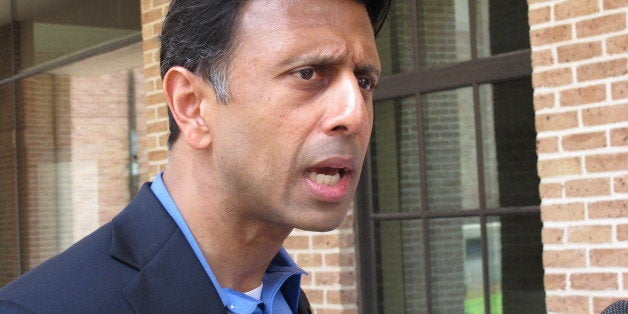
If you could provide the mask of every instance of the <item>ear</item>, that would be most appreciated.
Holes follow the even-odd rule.
[[[180,66],[176,66],[169,69],[163,80],[163,91],[171,113],[181,131],[181,134],[185,139],[189,146],[199,150],[207,148],[211,143],[211,136],[210,127],[203,114],[202,106],[208,105],[212,106],[215,105],[216,99],[213,88],[192,72]]]

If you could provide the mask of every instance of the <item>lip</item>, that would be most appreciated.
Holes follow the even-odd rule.
[[[323,201],[330,202],[340,202],[346,199],[350,192],[351,183],[353,179],[354,170],[357,163],[356,158],[350,157],[335,156],[320,161],[305,170],[304,175],[306,183],[311,193],[317,198]],[[310,179],[307,174],[321,168],[333,168],[342,169],[342,175],[339,181],[332,185],[328,185],[320,184]]]

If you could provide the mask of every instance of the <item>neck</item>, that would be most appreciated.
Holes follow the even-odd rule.
[[[173,167],[169,166],[164,173],[163,178],[164,182],[201,249],[219,283],[223,287],[244,292],[252,290],[261,284],[266,269],[281,247],[283,242],[292,230],[292,228],[271,224],[241,213],[246,212],[238,209],[232,205],[237,203],[224,197],[219,189],[214,190],[200,184],[189,175],[182,173]],[[207,192],[209,190],[213,193],[199,193],[199,191]]]

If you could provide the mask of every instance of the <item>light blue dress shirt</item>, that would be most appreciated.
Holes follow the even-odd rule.
[[[300,294],[300,278],[305,272],[297,266],[282,247],[271,262],[264,276],[261,300],[257,300],[241,292],[221,287],[211,269],[192,233],[167,189],[162,179],[161,172],[150,186],[152,191],[181,230],[210,279],[227,310],[239,314],[273,314],[296,313]]]

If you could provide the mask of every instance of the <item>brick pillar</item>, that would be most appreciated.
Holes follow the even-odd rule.
[[[310,275],[303,278],[303,285],[316,313],[357,313],[357,287],[356,280],[355,241],[353,226],[353,216],[350,212],[339,229],[326,233],[314,233],[296,230],[286,242],[287,249],[296,260]],[[159,46],[158,37],[170,0],[141,0],[145,82],[146,94],[146,152],[149,169],[144,179],[150,179],[164,169],[167,161],[167,147],[168,127],[167,106],[162,94],[162,84],[159,72]]]
[[[538,170],[541,181],[540,186],[544,252],[543,257],[547,311],[554,313],[598,313],[614,300],[625,299],[628,292],[628,83],[627,75],[628,31],[626,24],[628,2],[616,0],[587,0],[553,1],[528,0],[533,69],[534,101],[536,115]]]

